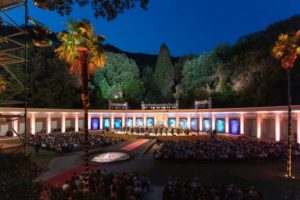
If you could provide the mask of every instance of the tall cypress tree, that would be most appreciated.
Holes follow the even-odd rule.
[[[160,48],[160,53],[159,53],[156,65],[154,76],[154,80],[155,82],[157,87],[161,93],[163,102],[164,101],[169,101],[173,100],[173,92],[172,90],[175,84],[174,79],[175,81],[175,69],[171,59],[168,47],[164,44],[162,44]]]

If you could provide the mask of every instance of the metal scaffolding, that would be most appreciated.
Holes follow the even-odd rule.
[[[24,119],[25,126],[24,129],[24,133],[28,133],[27,124],[27,102],[27,57],[27,40],[28,12],[28,0],[1,0],[0,3],[0,68],[3,74],[4,73],[11,78],[14,82],[5,89],[10,92],[5,98],[0,100],[0,106],[6,105],[12,106],[19,105],[24,106],[24,114],[12,114],[4,116],[0,114],[0,122],[9,123],[15,120],[20,119]],[[12,16],[10,12],[18,9],[18,12],[24,12],[24,21],[20,22]],[[23,142],[25,146],[25,153],[27,153],[27,145],[25,141],[27,141],[27,134],[21,134],[16,132],[18,131],[12,130]],[[17,75],[11,70],[18,64],[23,65],[22,73]],[[24,97],[23,101],[16,100],[15,97],[18,95],[23,95]]]

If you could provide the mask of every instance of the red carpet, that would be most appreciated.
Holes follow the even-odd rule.
[[[84,165],[80,165],[80,166],[73,168],[67,170],[51,178],[46,181],[49,185],[53,186],[60,187],[64,184],[66,180],[69,180],[72,176],[75,171],[77,175],[81,174],[84,170]],[[98,166],[94,165],[90,165],[89,167],[91,171],[92,170],[94,169]]]
[[[125,146],[121,147],[120,150],[131,151],[137,148],[147,142],[148,142],[148,139],[145,139],[137,141]]]

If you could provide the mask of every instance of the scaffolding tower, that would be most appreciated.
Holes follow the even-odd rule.
[[[25,148],[25,153],[27,153],[27,135],[28,131],[27,126],[27,76],[28,73],[27,68],[27,45],[28,9],[28,0],[1,0],[0,3],[0,69],[4,72],[14,81],[12,85],[5,87],[5,90],[9,91],[9,95],[0,101],[0,106],[16,106],[16,105],[24,107],[24,114],[18,114],[0,115],[0,123],[10,123],[15,120],[24,119],[24,134],[17,133],[11,126],[10,129],[23,141]],[[24,21],[21,22],[14,18],[11,14],[12,11],[22,13],[24,13]],[[18,64],[24,66],[22,73],[17,75],[11,70]],[[23,101],[16,101],[15,98],[18,94],[24,96]]]

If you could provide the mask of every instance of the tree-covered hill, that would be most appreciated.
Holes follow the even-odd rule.
[[[140,102],[144,101],[150,103],[180,101],[180,107],[189,108],[193,107],[193,101],[207,99],[210,93],[213,97],[213,107],[222,107],[260,106],[279,105],[285,105],[287,101],[286,78],[286,72],[271,55],[271,49],[280,33],[290,33],[300,29],[300,14],[288,19],[272,24],[264,30],[241,37],[234,45],[221,44],[212,51],[198,56],[192,55],[185,55],[177,58],[172,56],[172,49],[168,49],[167,44],[157,48],[158,55],[152,55],[141,53],[132,53],[123,51],[109,44],[103,45],[107,53],[107,63],[105,69],[96,73],[90,82],[91,105],[95,108],[106,108],[108,100],[120,102],[128,101],[131,108],[139,108]],[[29,107],[54,107],[67,108],[80,107],[78,79],[68,73],[68,65],[58,60],[57,55],[53,52],[57,43],[54,32],[50,37],[53,41],[54,46],[44,49],[30,45],[29,54],[29,69],[30,73],[29,80]],[[297,61],[292,72],[292,104],[300,104],[300,61]],[[0,101],[10,96],[16,83],[4,69],[0,67],[0,75],[8,81],[8,90],[0,95]],[[21,76],[22,65],[11,66],[11,71]],[[11,30],[9,28],[1,26],[0,34]],[[14,98],[19,101],[23,98],[22,94],[18,94]]]

